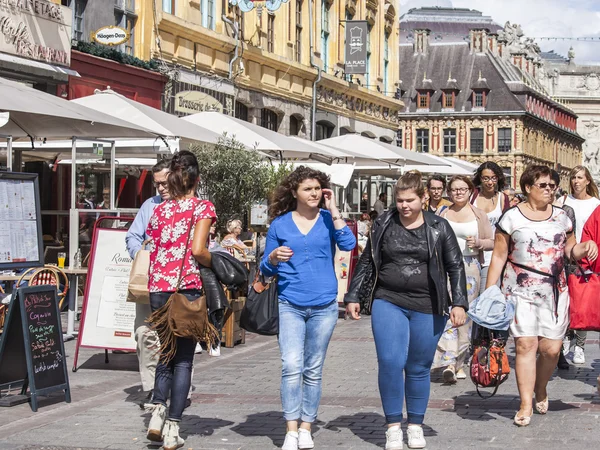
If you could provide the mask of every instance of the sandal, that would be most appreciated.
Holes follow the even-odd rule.
[[[549,400],[548,395],[545,400],[539,402],[535,401],[535,409],[539,414],[543,415],[547,413],[549,408]]]
[[[514,424],[520,427],[524,427],[529,425],[533,414],[533,408],[530,416],[519,416],[518,414],[518,410],[514,417]]]

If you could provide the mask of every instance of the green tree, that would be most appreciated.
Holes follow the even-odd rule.
[[[243,144],[224,134],[215,145],[191,145],[190,150],[197,156],[200,170],[200,192],[208,197],[215,205],[218,217],[218,229],[223,232],[228,220],[244,217],[253,203],[262,201],[269,198],[272,192],[279,183],[291,170],[291,164],[272,165],[264,155],[255,150],[247,150]]]

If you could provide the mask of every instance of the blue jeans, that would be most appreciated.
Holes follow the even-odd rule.
[[[439,315],[422,313],[402,308],[382,299],[375,299],[372,308],[372,328],[376,349],[379,369],[378,378],[380,394],[385,415],[388,424],[401,422],[403,417],[403,404],[405,396],[408,420],[408,424],[422,424],[428,403],[430,391],[430,371],[437,345],[446,323],[446,317]]]
[[[338,318],[338,305],[336,300],[327,305],[318,307],[303,307],[294,305],[281,299],[279,305],[279,343],[282,361],[282,372],[281,395],[284,417],[286,421],[300,420],[312,424],[316,419],[322,391],[322,371],[328,345]]]
[[[169,397],[170,403],[168,419],[176,421],[181,420],[191,383],[191,377],[196,343],[193,339],[181,338],[177,338],[177,349],[174,357],[166,364],[161,356],[156,367],[155,380],[153,394],[153,403],[166,405]],[[172,293],[164,292],[166,293],[150,293],[150,302],[151,310],[154,311],[165,305]],[[190,302],[201,296],[201,291],[197,290],[183,290],[179,292],[184,294]]]

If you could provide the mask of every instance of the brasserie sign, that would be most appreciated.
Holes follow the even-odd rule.
[[[71,10],[67,7],[55,4],[45,0],[0,0],[0,52],[16,55],[26,58],[64,66],[70,66],[72,19]]]
[[[128,41],[130,37],[130,33],[123,28],[116,26],[106,26],[101,28],[96,31],[91,33],[91,40],[103,45],[112,46],[116,46]]]

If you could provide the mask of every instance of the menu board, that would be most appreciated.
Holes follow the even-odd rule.
[[[134,328],[136,309],[136,303],[127,302],[127,294],[132,261],[127,251],[125,240],[127,229],[104,228],[96,225],[93,237],[89,268],[82,310],[82,315],[75,353],[73,371],[77,370],[78,351],[80,347],[89,347],[106,349],[135,350],[136,346]],[[133,219],[120,219],[129,222]]]
[[[44,395],[57,390],[64,390],[66,402],[70,402],[70,394],[60,316],[57,304],[56,287],[49,285],[18,288],[10,303],[0,348],[0,385],[21,382],[29,386],[32,410],[36,411],[38,395]]]
[[[38,178],[37,174],[10,172],[0,172],[0,240],[3,244],[0,248],[0,269],[29,268],[43,265],[43,252],[40,207]]]

